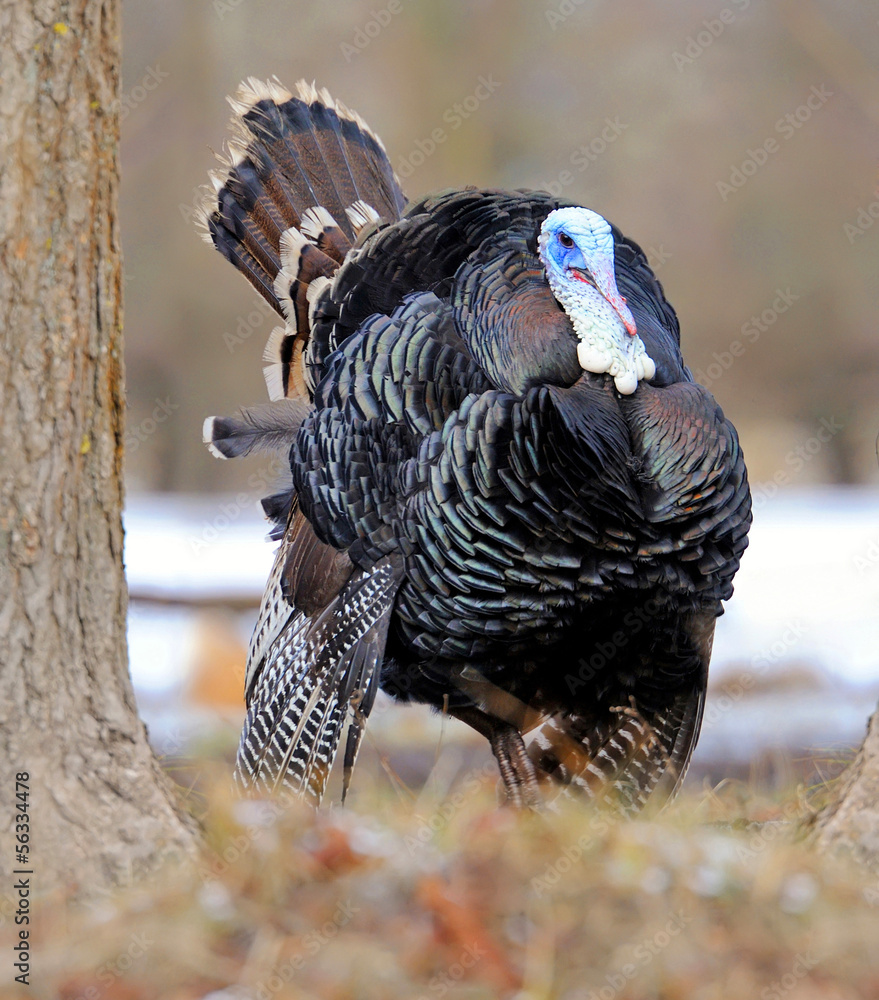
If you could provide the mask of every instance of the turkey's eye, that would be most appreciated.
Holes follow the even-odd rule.
[[[561,231],[558,235],[558,240],[561,246],[567,249],[571,249],[574,245],[574,240],[567,234]]]

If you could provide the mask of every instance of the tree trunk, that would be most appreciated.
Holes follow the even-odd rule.
[[[121,325],[121,266],[117,220],[120,32],[118,0],[15,0],[0,7],[0,322],[3,340],[0,369],[0,782],[0,871],[23,866],[14,854],[16,774],[28,773],[31,892],[66,883],[95,887],[123,881],[194,845],[193,824],[181,809],[150,748],[136,710],[127,665],[126,628],[127,595],[122,562],[122,454],[124,398]]]
[[[844,850],[871,869],[879,873],[879,707],[868,722],[866,738],[854,758],[838,781],[831,800],[814,819],[814,838],[819,848]]]

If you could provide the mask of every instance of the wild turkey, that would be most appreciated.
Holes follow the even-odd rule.
[[[640,248],[597,214],[539,191],[449,190],[407,204],[381,142],[357,115],[302,81],[293,95],[278,84],[250,79],[234,99],[234,135],[205,213],[207,236],[286,320],[270,336],[265,354],[269,404],[205,422],[205,440],[220,458],[271,448],[289,456],[293,488],[264,500],[279,546],[250,647],[246,678],[247,713],[235,772],[242,788],[260,791],[287,788],[319,803],[346,724],[343,799],[376,691],[433,705],[488,737],[510,801],[539,802],[543,784],[559,783],[628,814],[674,793],[683,778],[700,728],[713,632],[747,541],[751,501],[738,436],[709,392],[693,382],[680,354],[678,322]]]

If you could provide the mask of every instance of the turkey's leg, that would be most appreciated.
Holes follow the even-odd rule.
[[[449,710],[450,714],[469,725],[488,739],[497,762],[507,798],[511,805],[521,808],[536,808],[541,802],[537,774],[534,764],[528,755],[521,732],[513,725],[490,715],[474,707],[463,707]]]
[[[507,796],[512,805],[522,808],[536,808],[540,803],[539,789],[536,769],[527,752],[521,733],[512,727],[502,723],[490,738],[492,750],[497,760]]]

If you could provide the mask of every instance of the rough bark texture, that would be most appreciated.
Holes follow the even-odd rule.
[[[192,846],[193,833],[153,755],[136,712],[128,671],[125,629],[127,597],[122,560],[122,453],[124,400],[121,327],[121,273],[117,213],[118,162],[119,2],[17,1],[0,6],[0,325],[4,345],[0,357],[0,784],[0,871],[12,869],[15,772],[29,771],[33,887],[38,890],[69,881],[84,887],[123,881]]]
[[[879,708],[869,720],[865,739],[853,760],[839,780],[838,786],[831,800],[815,819],[815,841],[820,848],[845,850],[873,870],[879,871]]]

